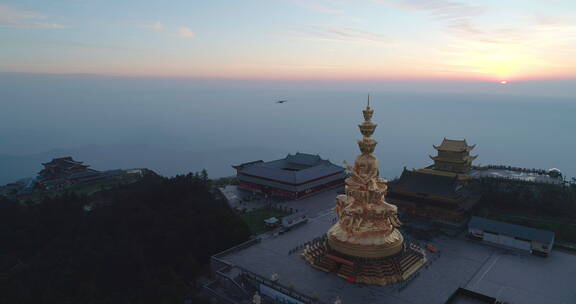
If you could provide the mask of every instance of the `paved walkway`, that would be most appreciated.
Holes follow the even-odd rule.
[[[576,256],[554,249],[551,254],[545,258],[503,249],[496,249],[486,262],[465,287],[468,289],[495,297],[499,300],[511,303],[533,304],[544,303],[576,303],[576,283],[574,279],[576,275]]]
[[[418,276],[402,288],[401,285],[381,286],[358,284],[351,284],[333,274],[325,273],[309,266],[300,256],[304,243],[324,234],[333,223],[336,191],[328,191],[305,199],[278,203],[283,206],[305,212],[310,219],[308,223],[281,235],[269,233],[260,236],[263,240],[258,244],[223,257],[228,261],[266,277],[277,272],[280,276],[280,283],[286,286],[292,285],[295,289],[308,295],[317,294],[326,302],[330,302],[338,296],[346,303],[381,303],[392,304],[443,303],[460,286],[512,303],[534,304],[539,303],[576,303],[576,255],[555,250],[546,258],[539,257],[468,240],[462,236],[456,237],[437,236],[432,240],[424,243],[437,247],[440,253],[436,254],[428,253],[430,262],[420,271]]]
[[[328,190],[300,200],[282,201],[271,199],[266,199],[260,198],[252,200],[249,193],[238,190],[237,186],[230,185],[225,187],[220,188],[220,190],[225,197],[232,208],[252,210],[262,208],[271,204],[276,206],[280,206],[284,208],[291,208],[299,212],[304,212],[308,218],[313,218],[328,212],[334,207],[336,203],[335,199],[337,195],[337,190]]]
[[[237,186],[229,185],[224,187],[220,188],[220,190],[227,200],[231,208],[238,209],[246,209],[249,211],[267,206],[270,202],[266,200],[262,199],[255,199],[248,193],[243,192],[238,190]]]
[[[336,202],[337,190],[329,190],[328,191],[322,192],[310,197],[299,200],[296,200],[278,203],[276,204],[285,207],[297,209],[299,211],[306,213],[308,218],[314,218],[330,212],[333,207],[334,209]]]

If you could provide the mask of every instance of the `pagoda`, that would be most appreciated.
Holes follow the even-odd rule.
[[[89,166],[80,161],[75,161],[71,156],[56,158],[47,163],[41,163],[45,167],[38,174],[37,181],[43,188],[50,189],[61,188],[79,182],[88,182],[97,180],[103,178],[101,172],[89,168]]]
[[[400,178],[390,182],[388,200],[400,208],[403,213],[447,223],[459,225],[466,221],[475,205],[480,201],[481,195],[470,187],[471,178],[469,172],[472,168],[472,161],[478,157],[469,155],[476,146],[467,144],[466,140],[453,140],[444,138],[440,146],[432,145],[438,152],[437,156],[430,156],[435,164],[416,170],[410,170],[404,169]]]
[[[397,216],[397,207],[384,201],[387,190],[387,181],[379,176],[379,160],[372,154],[377,144],[371,137],[377,126],[371,121],[374,111],[370,108],[369,99],[368,104],[363,112],[364,122],[358,126],[363,137],[358,143],[361,153],[356,157],[353,168],[346,163],[350,176],[345,181],[345,193],[336,197],[336,212],[339,219],[328,231],[324,238],[307,246],[302,255],[304,259],[314,267],[327,272],[333,272],[351,282],[385,285],[405,280],[427,262],[424,250],[413,244],[406,242],[398,228],[401,224]]]
[[[472,167],[472,161],[476,159],[477,155],[471,157],[470,153],[475,147],[475,145],[469,146],[465,140],[452,140],[444,138],[440,146],[432,145],[438,152],[437,156],[429,156],[434,162],[433,169],[437,170],[450,172],[458,174],[464,174],[469,172]]]

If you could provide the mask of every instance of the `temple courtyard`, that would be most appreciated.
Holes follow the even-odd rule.
[[[335,193],[326,192],[312,199],[320,201],[328,209],[318,210],[318,204],[307,205],[316,207],[308,213],[310,219],[308,223],[282,234],[269,233],[261,235],[262,241],[247,248],[219,257],[228,263],[239,266],[267,278],[274,273],[278,274],[280,284],[310,296],[316,296],[324,303],[333,303],[337,296],[345,303],[444,303],[459,286],[511,303],[576,303],[576,255],[555,250],[545,258],[530,255],[526,253],[502,248],[498,248],[466,239],[464,235],[453,237],[442,234],[435,235],[431,241],[414,240],[424,246],[430,244],[438,249],[438,253],[428,253],[429,263],[407,281],[389,286],[368,285],[351,283],[333,274],[323,272],[311,267],[301,257],[304,243],[324,234],[335,221],[335,213],[329,209],[334,203],[333,198]],[[306,209],[306,200],[298,201],[301,209]]]

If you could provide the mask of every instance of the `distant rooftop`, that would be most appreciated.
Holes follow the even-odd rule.
[[[70,156],[65,157],[55,158],[49,162],[41,164],[45,167],[39,173],[37,178],[40,183],[46,185],[56,185],[66,183],[64,182],[74,180],[83,181],[93,180],[100,177],[101,173],[93,169],[89,169],[89,165],[83,164],[84,162],[76,161]]]
[[[267,162],[262,163],[261,165],[269,168],[273,168],[291,171],[298,171],[326,163],[327,161],[321,159],[319,155],[308,154],[304,153],[297,152],[295,155],[289,154],[286,157],[286,158],[273,161]]]
[[[244,163],[233,167],[243,174],[252,176],[263,177],[274,180],[294,184],[300,184],[325,176],[344,172],[344,168],[336,165],[327,160],[322,159],[319,155],[316,155],[299,152],[293,155],[289,153],[285,158],[267,162],[261,160],[252,162]]]
[[[447,176],[423,173],[421,172],[408,170],[404,169],[400,178],[397,180],[390,182],[389,186],[392,192],[394,190],[406,191],[429,194],[430,195],[450,197],[456,197],[460,195],[461,184],[458,180],[458,176]]]
[[[470,151],[474,149],[475,145],[469,146],[464,138],[464,140],[453,140],[444,138],[440,146],[434,146],[435,149],[440,150],[456,152],[462,152],[467,150]]]
[[[84,162],[79,162],[74,160],[72,157],[68,156],[68,157],[55,158],[51,160],[51,161],[47,163],[43,163],[44,166],[47,167],[55,168],[56,167],[60,168],[65,169],[71,168],[75,166],[86,166],[87,165],[82,165],[83,163]]]

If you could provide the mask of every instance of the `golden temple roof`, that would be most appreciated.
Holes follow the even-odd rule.
[[[470,151],[474,149],[475,145],[471,146],[467,144],[466,140],[452,140],[444,138],[440,146],[433,145],[433,147],[437,150],[449,151],[454,152],[461,152]]]

